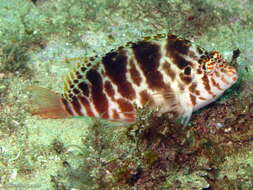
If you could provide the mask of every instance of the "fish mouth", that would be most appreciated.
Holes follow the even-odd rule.
[[[238,78],[238,74],[235,68],[231,66],[230,65],[227,69],[227,70],[226,74],[231,78],[232,78],[233,83],[235,83],[236,82]]]

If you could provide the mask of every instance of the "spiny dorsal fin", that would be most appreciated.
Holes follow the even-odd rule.
[[[67,61],[69,63],[73,61],[75,65],[72,70],[68,73],[64,81],[64,95],[63,93],[64,98],[69,99],[68,95],[72,88],[71,87],[74,83],[73,81],[78,81],[74,84],[78,84],[84,77],[83,77],[86,72],[97,65],[99,62],[100,56],[99,56],[95,55],[97,56],[87,57],[82,57],[68,58],[64,60]]]

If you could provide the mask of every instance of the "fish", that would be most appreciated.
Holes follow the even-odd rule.
[[[238,75],[236,68],[229,64],[218,51],[207,51],[189,40],[179,37],[173,34],[158,34],[150,37],[144,37],[141,41],[130,42],[101,56],[96,56],[82,59],[77,65],[73,71],[68,74],[64,83],[64,90],[63,94],[57,93],[47,89],[39,87],[34,87],[33,91],[37,93],[37,98],[30,104],[35,105],[32,109],[32,114],[40,116],[42,118],[51,118],[55,119],[66,118],[77,116],[85,116],[113,121],[131,123],[136,121],[136,110],[146,106],[152,109],[159,108],[158,114],[173,114],[176,118],[180,118],[182,124],[187,125],[193,112],[213,102],[237,81]]]

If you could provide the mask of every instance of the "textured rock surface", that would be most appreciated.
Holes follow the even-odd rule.
[[[208,187],[214,189],[252,189],[253,183],[253,141],[253,58],[252,54],[253,44],[253,2],[249,0],[210,0],[204,1],[196,0],[147,1],[135,0],[131,1],[97,0],[56,0],[41,1],[35,4],[27,0],[1,0],[0,5],[0,151],[0,188],[9,189],[16,187],[27,189],[144,189],[199,189]],[[114,127],[95,121],[96,125],[91,125],[92,121],[87,118],[78,118],[63,120],[41,120],[29,114],[29,98],[26,87],[30,85],[36,85],[62,92],[63,78],[78,60],[74,58],[104,53],[129,41],[141,39],[141,37],[164,32],[171,32],[191,40],[208,50],[219,50],[227,59],[231,58],[233,50],[239,48],[241,52],[237,65],[241,77],[238,83],[215,103],[194,114],[189,127],[185,128],[170,121],[166,117],[154,118],[150,110],[140,110],[140,119],[136,124],[128,128]]]

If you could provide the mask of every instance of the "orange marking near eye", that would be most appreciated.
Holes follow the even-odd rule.
[[[237,80],[237,77],[233,77],[232,80],[235,81]]]

